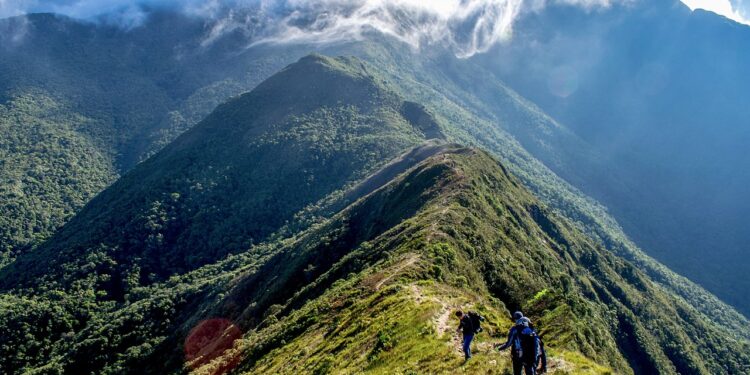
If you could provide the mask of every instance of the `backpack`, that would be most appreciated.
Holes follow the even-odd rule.
[[[518,351],[519,349],[520,356],[525,360],[535,360],[536,354],[538,354],[539,340],[536,332],[531,328],[523,326],[517,326],[517,330],[515,346]]]
[[[474,332],[474,333],[478,333],[482,331],[483,330],[481,327],[481,322],[485,320],[485,318],[476,312],[472,311],[468,311],[468,315],[471,320],[472,325]]]

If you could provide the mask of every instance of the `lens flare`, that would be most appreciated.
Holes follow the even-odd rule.
[[[242,337],[242,331],[233,323],[230,320],[221,318],[214,318],[201,321],[190,332],[185,341],[184,346],[185,360],[190,368],[195,369],[205,366],[220,357],[224,357],[213,366],[214,368],[207,370],[209,374],[214,375],[224,374],[229,372],[239,364],[240,358],[238,353],[233,355],[230,351],[234,346],[234,342]]]
[[[566,98],[575,93],[579,87],[579,76],[577,71],[570,67],[560,67],[552,70],[549,75],[548,80],[548,88],[551,94],[561,98]]]

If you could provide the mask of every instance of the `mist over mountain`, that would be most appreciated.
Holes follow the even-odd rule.
[[[153,12],[173,12],[205,21],[208,29],[201,44],[208,44],[230,33],[242,33],[250,45],[266,43],[278,44],[301,43],[320,45],[353,40],[362,40],[368,32],[374,31],[394,38],[415,48],[429,48],[435,45],[450,49],[459,57],[467,57],[486,51],[494,45],[508,40],[512,37],[514,23],[520,16],[539,11],[549,4],[558,4],[590,10],[610,7],[614,3],[626,3],[628,0],[558,0],[554,1],[494,0],[449,0],[432,3],[410,0],[320,0],[308,1],[286,0],[239,0],[217,1],[193,0],[168,1],[162,0],[140,1],[95,1],[77,0],[63,3],[40,1],[6,5],[0,15],[10,16],[41,12],[61,14],[128,30],[142,26]]]
[[[748,27],[706,11],[692,11],[677,1],[447,1],[434,6],[407,0],[363,1],[318,1],[138,2],[0,3],[2,11],[18,15],[0,21],[0,325],[12,328],[0,334],[0,372],[117,373],[228,373],[455,372],[459,365],[455,338],[448,331],[452,310],[467,305],[488,315],[487,335],[477,337],[478,360],[463,369],[477,374],[510,370],[509,358],[490,349],[509,329],[506,314],[523,308],[540,326],[557,373],[744,373],[748,367],[747,263],[746,185],[747,99]],[[24,14],[31,9],[56,13]]]
[[[658,259],[700,283],[746,312],[747,291],[750,286],[744,276],[750,269],[746,259],[750,228],[745,214],[750,207],[745,192],[750,176],[746,167],[750,161],[742,145],[750,141],[749,112],[745,103],[750,91],[745,79],[750,65],[750,28],[709,12],[698,10],[691,12],[680,3],[660,8],[648,7],[631,13],[613,12],[592,16],[570,9],[552,7],[518,25],[516,38],[509,45],[480,57],[482,63],[597,149],[604,163],[614,173],[610,181],[588,181],[578,186],[605,204],[632,237]],[[576,178],[565,172],[560,172],[564,178]]]

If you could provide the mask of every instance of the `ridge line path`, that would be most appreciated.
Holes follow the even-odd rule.
[[[440,307],[437,314],[433,316],[432,321],[438,337],[442,337],[448,331],[451,335],[451,345],[457,352],[462,353],[462,344],[458,333],[449,324],[451,312],[450,305],[446,302],[432,296],[429,297],[425,296],[421,289],[415,284],[410,284],[411,291],[415,296],[417,302],[422,303],[426,301],[437,303]]]
[[[375,290],[379,290],[383,284],[390,280],[397,275],[406,268],[416,263],[419,258],[418,254],[408,254],[405,259],[399,262],[399,264],[392,268],[390,274],[377,282],[375,286]]]

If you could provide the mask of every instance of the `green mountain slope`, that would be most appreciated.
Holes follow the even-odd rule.
[[[199,125],[185,134],[157,155],[140,165],[99,196],[48,242],[11,265],[0,274],[0,284],[7,289],[21,284],[38,285],[50,282],[68,287],[88,271],[86,266],[97,253],[96,267],[103,266],[94,274],[107,275],[102,288],[119,300],[134,285],[146,284],[211,262],[265,240],[295,218],[294,214],[364,175],[368,171],[409,147],[431,137],[442,137],[439,126],[421,106],[404,101],[371,78],[362,63],[311,56],[282,71],[252,91],[221,106]]]
[[[460,60],[437,46],[416,52],[382,35],[367,35],[367,40],[333,45],[257,46],[247,49],[247,35],[232,33],[204,45],[206,28],[202,21],[172,12],[152,11],[142,26],[127,31],[49,14],[39,14],[0,20],[0,27],[14,37],[0,37],[0,101],[6,105],[27,97],[39,103],[49,98],[65,109],[64,117],[85,116],[87,124],[66,135],[76,142],[96,145],[91,151],[97,156],[75,172],[78,180],[95,182],[86,186],[74,183],[44,184],[44,189],[27,189],[23,196],[14,193],[5,196],[10,211],[4,216],[0,248],[5,263],[46,239],[108,183],[200,121],[219,103],[250,89],[277,70],[315,49],[330,54],[354,55],[370,63],[368,70],[407,100],[424,104],[445,126],[446,138],[463,144],[478,145],[499,158],[551,208],[571,220],[610,249],[638,264],[663,286],[698,307],[708,319],[720,321],[733,334],[750,337],[748,320],[696,285],[653,261],[632,243],[605,208],[578,190],[591,191],[589,182],[616,181],[613,188],[623,194],[631,192],[631,180],[613,175],[611,168],[603,168],[601,155],[472,60]],[[18,153],[2,162],[3,172],[46,178],[32,168],[37,154]],[[64,152],[58,155],[59,165],[79,164],[80,155]],[[0,191],[17,191],[15,179],[0,179]],[[13,134],[10,149],[23,149],[30,141]],[[3,120],[14,129],[23,128],[24,122],[13,116]],[[60,196],[55,206],[28,203],[44,201],[46,196]],[[47,137],[36,145],[54,149],[59,146]],[[12,207],[23,207],[24,215],[15,214]],[[56,167],[50,174],[67,175]],[[650,254],[659,249],[644,248]]]
[[[456,124],[395,93],[382,75],[355,58],[330,58],[313,55],[293,64],[252,91],[220,106],[212,115],[110,187],[45,244],[25,254],[0,271],[0,325],[11,328],[0,332],[0,371],[10,373],[216,373],[233,368],[236,373],[420,372],[498,372],[508,369],[507,353],[491,353],[489,343],[501,340],[509,325],[509,311],[525,309],[543,332],[557,369],[599,373],[742,373],[749,362],[747,341],[735,338],[719,321],[707,320],[700,309],[668,291],[650,275],[583,234],[578,227],[543,205],[503,166],[485,152],[425,139],[444,136],[465,137]],[[477,360],[462,368],[449,331],[451,309],[470,306],[489,316],[488,331],[477,343]],[[454,119],[465,121],[472,116],[456,110]]]
[[[745,314],[750,316],[750,280],[745,276],[750,270],[750,263],[746,262],[750,230],[745,214],[749,207],[744,188],[750,181],[750,175],[743,166],[750,162],[742,145],[750,141],[750,111],[745,104],[750,93],[749,86],[736,78],[748,75],[750,55],[744,46],[750,43],[750,28],[708,11],[697,9],[693,12],[681,1],[663,0],[615,6],[603,12],[591,13],[562,6],[550,6],[543,12],[531,14],[518,23],[516,38],[510,43],[476,60],[596,147],[605,170],[612,171],[611,177],[581,176],[588,182],[574,184],[607,206],[633,240],[665,265],[697,282]],[[571,166],[579,165],[581,158],[559,147]],[[556,172],[573,182],[576,174],[562,169]]]
[[[641,250],[626,234],[604,206],[586,195],[575,185],[557,175],[552,169],[562,168],[575,171],[579,179],[572,178],[573,182],[588,178],[596,178],[610,172],[597,163],[571,163],[572,159],[560,154],[561,140],[571,140],[578,148],[571,153],[595,158],[599,156],[561,125],[543,113],[540,109],[519,96],[481,68],[468,61],[461,65],[444,64],[444,55],[413,55],[406,60],[392,42],[381,41],[342,47],[347,51],[368,62],[406,98],[422,103],[447,124],[446,133],[450,140],[464,144],[477,145],[499,158],[538,197],[557,213],[571,221],[590,237],[612,251],[636,264],[671,293],[678,295],[700,310],[707,319],[717,321],[733,335],[750,339],[750,322],[741,314],[698,285],[672,271],[649,256],[650,249]],[[578,168],[564,167],[575,164]],[[473,85],[467,82],[483,82]]]
[[[551,354],[551,369],[584,373],[740,373],[749,360],[746,347],[703,323],[693,308],[668,295],[639,270],[596,245],[563,220],[550,212],[487,153],[470,149],[452,148],[430,157],[325,222],[289,240],[269,246],[257,246],[249,252],[135,292],[132,301],[90,323],[53,351],[44,371],[115,373],[164,373],[190,371],[200,374],[232,373],[505,373],[510,366],[507,353],[492,352],[491,344],[503,339],[511,310],[523,309],[537,324]],[[452,332],[455,325],[451,314],[455,308],[474,308],[488,317],[487,330],[478,337],[473,360],[464,366]]]
[[[101,151],[98,138],[85,136],[86,133],[95,132],[96,122],[72,111],[54,99],[38,94],[18,96],[5,104],[0,104],[0,199],[3,203],[0,207],[0,267],[11,261],[14,257],[35,243],[46,238],[95,195],[115,179],[118,175],[108,162],[110,155]]]
[[[200,121],[218,105],[233,96],[247,91],[272,74],[302,55],[292,49],[271,54],[260,53],[237,56],[234,51],[218,46],[203,48],[200,43],[205,31],[201,20],[174,13],[152,12],[145,26],[126,31],[115,26],[76,20],[61,15],[39,14],[0,19],[0,104],[9,110],[0,112],[4,135],[3,148],[14,151],[11,157],[2,156],[1,174],[34,175],[30,178],[59,181],[53,184],[47,182],[27,185],[24,196],[10,195],[3,197],[10,207],[24,207],[24,212],[4,211],[0,240],[0,259],[11,259],[47,238],[117,177],[176,138],[181,133]],[[60,136],[75,145],[86,144],[92,161],[81,155],[79,149],[60,149]],[[57,178],[67,174],[66,165],[73,165],[75,177],[92,182],[90,187]],[[47,103],[54,103],[55,118],[48,114],[37,120],[29,117],[29,111],[40,113],[49,110]],[[14,178],[0,180],[0,190],[17,190]],[[47,137],[35,136],[32,129],[39,127],[44,120]],[[37,162],[55,166],[42,173],[33,167]],[[13,107],[24,106],[25,116],[15,115]],[[29,142],[50,152],[31,151]],[[55,204],[29,203],[43,201],[54,196]]]
[[[725,357],[707,353],[722,353],[723,334],[702,324],[692,308],[666,295],[641,272],[597,246],[546,209],[485,152],[463,149],[428,159],[392,183],[344,211],[318,233],[311,233],[298,240],[298,245],[271,258],[266,265],[239,282],[223,303],[242,306],[256,302],[236,315],[226,312],[238,326],[255,328],[238,346],[244,349],[241,370],[255,373],[308,371],[325,364],[328,357],[332,371],[449,371],[458,361],[445,362],[445,340],[430,340],[445,334],[426,317],[435,312],[439,322],[445,317],[438,314],[461,304],[473,304],[504,325],[502,317],[518,307],[532,314],[553,349],[582,354],[595,362],[624,372],[629,365],[636,373],[695,373],[738,372],[749,359],[740,351]],[[489,370],[488,363],[480,359],[466,370]],[[268,321],[268,309],[275,304],[279,306],[271,310],[280,322]],[[702,341],[690,341],[698,331],[707,333]],[[311,298],[322,294],[322,301],[309,302]]]

